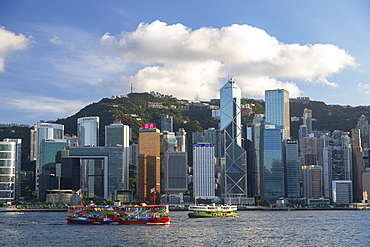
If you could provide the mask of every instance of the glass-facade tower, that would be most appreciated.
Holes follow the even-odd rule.
[[[290,139],[290,124],[289,101],[289,94],[287,90],[281,89],[275,90],[265,90],[265,116],[266,122],[273,124],[279,125],[281,127],[281,131],[283,135],[283,139]]]
[[[247,197],[247,179],[246,156],[246,151],[242,148],[241,135],[242,137],[241,122],[241,91],[234,78],[230,78],[226,84],[220,89],[220,100],[221,116],[220,127],[223,137],[223,155],[225,160],[223,181],[223,198],[243,197]]]
[[[265,123],[262,127],[263,131],[263,145],[261,157],[263,163],[264,169],[263,178],[262,199],[266,200],[270,203],[276,203],[276,200],[284,196],[284,180],[284,170],[282,158],[282,141],[281,136],[280,127],[281,126],[269,123]]]
[[[91,146],[89,147],[95,146],[99,146],[99,117],[97,116],[89,116],[91,117],[86,117],[78,118],[77,122],[78,130],[78,144],[83,147],[86,146]]]

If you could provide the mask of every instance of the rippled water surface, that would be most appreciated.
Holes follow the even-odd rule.
[[[2,246],[269,246],[273,245],[278,246],[370,246],[370,236],[368,232],[370,215],[370,211],[239,211],[238,217],[232,218],[189,219],[185,211],[169,213],[172,219],[170,225],[74,225],[65,223],[66,212],[31,212],[22,214],[12,213],[0,213],[0,242]]]

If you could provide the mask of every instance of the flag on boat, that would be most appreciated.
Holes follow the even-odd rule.
[[[156,192],[155,188],[152,188],[150,191],[150,193],[152,193]]]

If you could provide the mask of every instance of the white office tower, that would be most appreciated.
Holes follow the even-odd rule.
[[[19,176],[21,161],[21,139],[4,139],[4,141],[0,143],[0,202],[8,202],[20,199],[19,198],[20,187],[19,184]]]
[[[214,159],[215,161],[214,152],[214,145],[206,143],[193,144],[193,195],[195,199],[201,198],[202,199],[211,199],[215,197],[215,168]]]
[[[36,171],[35,175],[36,181],[36,190],[39,191],[39,176],[41,172],[42,167],[41,160],[41,143],[44,141],[50,140],[63,139],[64,135],[64,125],[49,123],[40,122],[37,124],[37,128],[36,133],[37,133],[36,144]]]
[[[290,124],[289,101],[289,94],[287,90],[281,89],[275,90],[265,90],[265,112],[266,122],[278,125],[281,127],[282,139],[290,139]]]
[[[223,138],[222,140],[223,146],[222,150],[225,161],[223,172],[223,189],[222,193],[226,204],[243,204],[244,198],[247,198],[247,177],[246,156],[246,152],[242,147],[241,137],[242,133],[241,128],[241,91],[234,78],[230,78],[226,84],[220,89],[220,99],[221,115],[220,128],[222,132]]]
[[[99,146],[99,117],[97,116],[89,116],[91,117],[86,117],[78,118],[77,122],[78,132],[78,140],[79,146],[84,147],[88,147]]]

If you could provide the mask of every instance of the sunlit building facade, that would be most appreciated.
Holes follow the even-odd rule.
[[[79,146],[84,147],[90,146],[91,147],[95,146],[99,146],[99,117],[97,116],[88,116],[90,117],[86,117],[78,118],[77,122],[78,134],[78,142]]]
[[[215,197],[215,165],[214,148],[214,144],[204,143],[199,143],[197,144],[193,144],[193,195],[195,199],[201,198],[202,199],[211,199]]]
[[[269,123],[265,123],[262,127],[263,133],[263,148],[261,148],[262,155],[261,156],[264,170],[263,173],[263,188],[262,199],[266,200],[270,203],[275,204],[277,199],[284,197],[285,193],[284,186],[285,177],[282,156],[282,138],[279,125]]]
[[[232,76],[220,90],[220,108],[221,112],[220,129],[222,131],[223,139],[222,138],[223,146],[222,150],[225,163],[223,173],[223,189],[222,194],[226,203],[240,203],[240,198],[247,198],[247,177],[246,156],[246,152],[242,147],[241,105],[241,91],[234,78]]]
[[[289,94],[287,90],[281,89],[275,90],[265,90],[265,116],[266,122],[281,126],[282,138],[285,139],[290,139],[290,124],[289,101]]]

